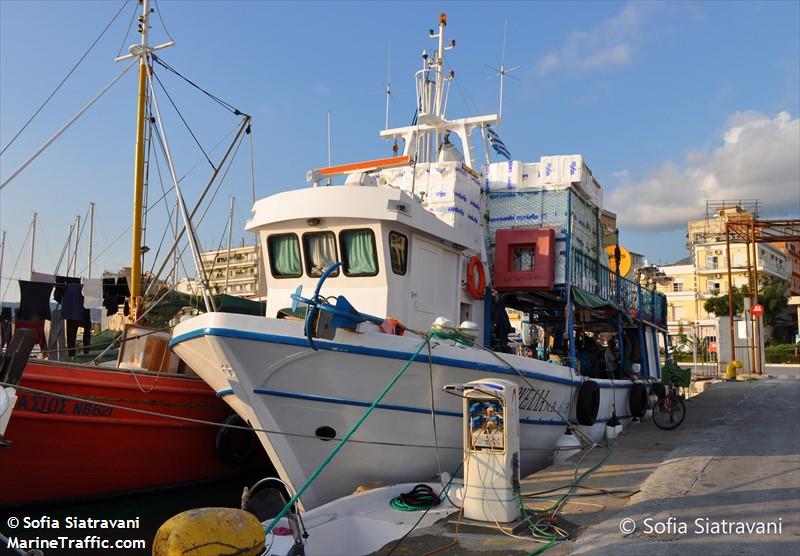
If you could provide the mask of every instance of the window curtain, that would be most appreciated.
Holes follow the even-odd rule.
[[[347,270],[347,274],[354,275],[372,275],[377,274],[377,265],[374,256],[375,251],[374,242],[374,236],[370,230],[352,230],[343,233],[344,239],[344,247],[346,252]]]
[[[276,274],[281,275],[299,275],[302,273],[300,257],[299,245],[296,237],[292,236],[286,236],[282,237],[276,237],[272,238],[273,258]]]
[[[335,235],[332,233],[324,233],[317,235],[310,235],[306,236],[306,245],[307,255],[311,267],[308,272],[313,276],[320,276],[325,270],[336,262],[336,256]],[[339,274],[336,271],[333,275]]]

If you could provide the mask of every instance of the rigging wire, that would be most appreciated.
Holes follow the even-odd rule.
[[[169,226],[165,226],[156,254],[153,257],[153,261],[150,270],[150,274],[152,275],[155,268],[155,265],[166,237],[167,230],[171,229],[174,234],[175,230],[172,222],[173,212],[172,208],[170,208],[168,203],[164,203],[167,219]],[[163,176],[161,172],[159,163],[158,162],[158,157],[153,157],[152,159],[155,163],[157,176],[158,176],[160,188],[163,196],[166,196],[166,191],[164,187]]]
[[[227,161],[227,167],[218,182],[215,190],[200,218],[194,226],[199,227],[211,206],[216,196],[224,182],[228,172],[232,166],[242,142],[244,136],[240,136],[231,157]],[[156,136],[163,154],[166,155],[166,148],[160,134],[156,129]],[[180,261],[185,273],[188,275],[188,273],[182,259],[186,246],[180,254]],[[159,275],[166,266],[166,261],[159,271]],[[170,250],[170,255],[177,247],[177,245]],[[149,287],[145,290],[145,296],[149,291]],[[152,286],[154,282],[150,284]],[[169,190],[174,189],[174,187]]]
[[[132,15],[125,35],[121,43],[116,57],[118,58],[122,53],[122,51],[127,40],[134,21],[138,12],[138,6],[134,4],[134,8],[132,11]]]
[[[239,110],[235,107],[212,94],[184,76],[173,68],[157,55],[151,54],[152,59],[157,63],[166,69],[182,79],[192,86],[200,91],[229,111],[235,115],[247,115]]]
[[[217,169],[200,143],[195,134],[176,105],[171,96],[166,89],[163,83],[156,72],[152,71],[151,73],[159,84],[162,90],[166,95],[169,101],[193,139],[214,171]]]
[[[69,78],[77,69],[83,61],[108,30],[126,6],[129,0],[124,0],[122,5],[111,19],[97,38],[92,43],[86,51],[82,55],[56,87],[47,97],[41,105],[36,110],[33,114],[4,147],[0,151],[1,156],[15,141],[44,108]]]
[[[110,249],[131,230],[132,225],[129,225],[126,229],[121,232],[115,239],[98,254],[93,258],[93,262],[97,262],[101,256],[105,254]],[[239,126],[239,123],[219,140],[211,150],[212,153],[215,150],[229,137],[234,133]],[[173,191],[174,186],[170,186],[166,191],[152,206],[147,208],[147,212],[155,207],[164,200],[169,193]],[[201,158],[197,163],[184,174],[178,181],[182,183],[185,178],[190,174],[203,162]],[[83,273],[87,268],[85,265],[80,272]]]
[[[158,3],[158,0],[155,0],[156,12],[158,16],[164,30],[170,41],[175,42],[172,36],[169,32],[167,27],[161,15],[161,12],[160,7]]]
[[[17,268],[18,264],[31,233],[32,228],[34,224],[31,223],[28,228],[27,232],[19,251],[13,267],[11,273],[7,276],[8,281],[0,299],[0,303],[4,300],[8,289],[13,281],[13,278]]]
[[[55,275],[59,273],[60,267],[63,261],[64,261],[64,257],[67,251],[72,233],[72,227],[70,227],[70,232],[64,242],[61,253],[54,270],[53,273]]]

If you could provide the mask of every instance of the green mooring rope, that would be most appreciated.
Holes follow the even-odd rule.
[[[388,393],[428,343],[429,339],[426,337],[410,358],[397,373],[376,399],[372,403],[327,457],[317,468],[268,526],[265,530],[265,534],[269,534],[277,524],[287,513],[300,497],[327,466],[344,446],[349,439],[354,434],[369,415]]]

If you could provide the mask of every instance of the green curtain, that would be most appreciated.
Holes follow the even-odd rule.
[[[374,236],[371,230],[350,230],[341,232],[345,252],[346,270],[346,274],[351,275],[373,275],[377,274],[377,262],[375,259],[375,251]]]
[[[281,236],[271,238],[274,269],[275,275],[298,275],[302,273],[301,266],[299,245],[296,236]]]

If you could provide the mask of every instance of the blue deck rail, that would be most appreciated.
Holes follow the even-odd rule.
[[[625,278],[620,277],[619,296],[617,292],[617,274],[597,259],[574,247],[571,251],[570,270],[570,284],[594,295],[605,301],[614,303],[631,316],[663,328],[666,326],[667,308],[666,299],[664,295],[656,291],[644,288],[635,282]]]

